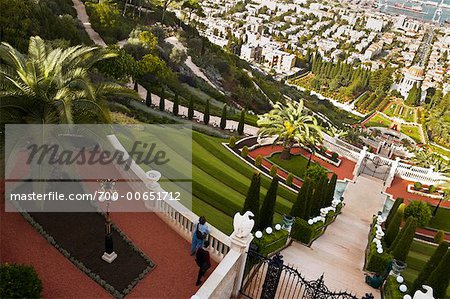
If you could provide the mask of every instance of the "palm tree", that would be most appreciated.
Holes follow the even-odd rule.
[[[116,54],[106,52],[96,47],[87,47],[79,45],[65,49],[57,48],[53,49],[37,36],[30,38],[28,52],[25,56],[7,43],[1,43],[0,48],[0,60],[2,64],[0,70],[0,110],[3,122],[48,124],[49,123],[64,123],[69,124],[74,123],[74,115],[83,122],[109,122],[109,114],[102,102],[108,95],[132,97],[136,97],[135,93],[117,84],[107,83],[93,84],[89,76],[89,71],[95,63],[101,60],[116,56]]]
[[[289,102],[285,105],[279,102],[275,103],[272,110],[262,115],[259,115],[257,123],[260,127],[258,134],[260,137],[277,136],[273,143],[282,142],[283,147],[283,151],[279,158],[289,160],[291,155],[290,152],[291,148],[294,144],[311,145],[315,145],[322,140],[322,132],[323,128],[319,125],[316,118],[312,115],[308,115],[304,108],[303,99],[298,102]]]

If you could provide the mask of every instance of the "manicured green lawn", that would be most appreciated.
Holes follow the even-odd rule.
[[[284,160],[280,159],[280,153],[277,153],[268,158],[270,161],[279,166],[285,170],[301,178],[303,178],[304,177],[308,161],[309,160],[301,155],[294,155],[288,160]],[[316,163],[311,162],[311,165]]]
[[[450,232],[450,209],[439,208],[437,212],[435,217],[431,220],[428,226],[438,230],[443,230],[449,232]],[[435,207],[431,205],[431,210],[434,211]]]
[[[163,176],[169,180],[168,182],[161,182],[161,186],[168,191],[181,192],[181,202],[186,205],[190,204],[189,199],[192,197],[192,209],[196,214],[206,216],[208,222],[228,234],[232,232],[232,218],[236,212],[241,210],[250,184],[250,180],[254,170],[232,154],[221,144],[225,140],[208,136],[197,132],[192,132],[192,141],[188,141],[185,136],[181,136],[182,132],[174,134],[180,134],[180,142],[173,136],[168,137],[157,130],[151,134],[138,132],[133,136],[118,136],[128,150],[132,145],[132,140],[149,141],[157,138],[158,142],[164,143],[163,147],[169,157],[175,157],[177,163],[172,163],[164,169]],[[276,224],[282,221],[282,214],[288,213],[296,197],[295,193],[285,188],[279,187],[275,210],[274,220]],[[192,142],[192,196],[190,190],[181,182],[171,182],[170,178],[178,178],[180,174],[190,170],[186,164],[190,164],[190,157],[186,153],[186,146],[190,146]],[[271,181],[268,177],[262,176],[260,199],[263,200]],[[141,165],[145,171],[149,170],[149,166]],[[173,165],[180,165],[180,169]]]
[[[389,127],[392,121],[380,114],[376,114],[376,115],[369,119],[370,120],[363,125],[366,127]]]
[[[420,128],[416,126],[408,125],[401,125],[401,133],[402,133],[410,137],[415,141],[418,143],[423,143],[422,138],[421,140]]]

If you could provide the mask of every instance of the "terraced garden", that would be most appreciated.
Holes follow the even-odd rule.
[[[222,144],[226,140],[209,136],[196,132],[192,132],[192,197],[189,194],[190,190],[185,183],[173,180],[170,178],[180,178],[180,172],[187,170],[182,167],[190,157],[182,155],[187,152],[186,146],[190,146],[190,141],[186,141],[186,136],[180,130],[180,138],[166,137],[162,132],[152,132],[153,136],[147,133],[133,132],[133,136],[121,134],[117,137],[128,150],[133,146],[131,140],[139,140],[143,142],[154,142],[156,137],[160,143],[165,141],[163,148],[167,153],[168,158],[174,156],[178,159],[186,159],[186,161],[177,161],[166,167],[162,173],[161,185],[166,191],[181,192],[181,202],[189,207],[191,197],[192,199],[192,209],[194,213],[205,216],[211,224],[228,234],[232,232],[232,217],[236,212],[241,210],[250,184],[250,180],[254,170],[224,148]],[[281,222],[283,213],[288,213],[296,197],[295,193],[285,188],[279,187],[275,209],[276,213],[274,217],[274,222]],[[271,182],[269,178],[261,176],[261,199],[263,199]],[[181,169],[174,169],[173,165],[181,165]],[[142,165],[145,171],[150,169]],[[172,142],[179,139],[181,142]],[[183,144],[183,141],[189,142]]]
[[[383,112],[387,115],[393,117],[401,118],[405,120],[407,122],[415,122],[415,108],[406,106],[406,105],[399,103],[391,103]]]
[[[417,277],[419,273],[435,250],[436,246],[426,243],[420,241],[414,240],[406,260],[407,266],[406,270],[401,274],[404,276],[407,286],[411,286],[414,281]],[[450,287],[447,288],[446,298],[450,298]]]
[[[301,155],[292,155],[292,156],[290,160],[284,160],[280,159],[280,153],[276,153],[269,158],[268,159],[273,163],[279,166],[285,170],[293,174],[298,177],[303,178],[304,178],[308,161],[309,160]],[[316,163],[312,162],[311,161],[311,165]]]
[[[363,123],[365,127],[389,127],[392,121],[381,114],[378,113],[373,116],[366,122]]]

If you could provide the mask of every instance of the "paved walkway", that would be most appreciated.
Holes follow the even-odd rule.
[[[72,0],[73,3],[77,13],[77,17],[81,22],[82,23],[85,30],[89,36],[92,41],[97,45],[102,47],[106,47],[107,46],[103,39],[101,37],[91,26],[84,4],[79,0]]]
[[[383,187],[381,181],[361,176],[356,179],[356,183],[349,183],[344,193],[345,206],[335,222],[330,225],[323,236],[316,240],[310,248],[295,242],[289,247],[282,251],[285,263],[296,267],[309,280],[317,279],[320,275],[324,274],[324,281],[330,290],[349,290],[361,297],[367,292],[372,292],[376,298],[380,298],[380,292],[365,284],[363,267],[370,224],[372,220],[372,216],[382,209],[386,197],[380,193]]]

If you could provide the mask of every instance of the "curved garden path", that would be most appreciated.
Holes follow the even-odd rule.
[[[363,268],[368,237],[373,215],[382,209],[386,196],[381,194],[383,187],[382,182],[375,179],[359,176],[354,183],[349,182],[343,195],[345,206],[342,210],[342,214],[337,217],[334,223],[328,226],[326,232],[309,247],[293,242],[291,246],[282,251],[285,263],[294,266],[309,280],[316,279],[323,274],[325,285],[331,290],[347,290],[361,297],[366,293],[373,293],[376,299],[380,298],[380,292],[365,284]]]

